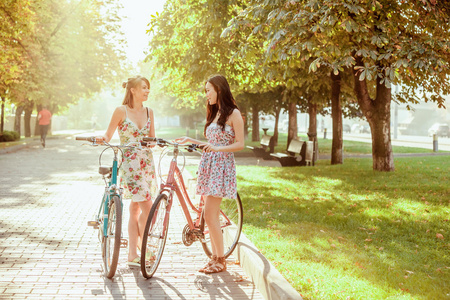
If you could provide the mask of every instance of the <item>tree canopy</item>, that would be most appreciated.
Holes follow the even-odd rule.
[[[0,27],[0,45],[5,50],[0,57],[0,86],[3,91],[9,90],[8,99],[19,106],[25,101],[31,101],[37,104],[45,103],[55,111],[63,109],[70,103],[76,101],[81,97],[97,92],[104,86],[114,81],[124,68],[120,63],[125,60],[123,48],[119,42],[124,40],[121,36],[117,13],[120,7],[116,0],[101,1],[89,0],[80,1],[24,0],[5,0],[0,6],[0,17],[2,21]]]

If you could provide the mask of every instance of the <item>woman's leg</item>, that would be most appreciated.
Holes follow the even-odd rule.
[[[139,230],[138,221],[140,212],[140,208],[138,203],[132,201],[129,208],[130,214],[128,226],[129,244],[128,261],[132,261],[137,257],[140,255],[137,252],[138,240],[139,234]]]
[[[222,199],[221,197],[205,196],[204,218],[207,225],[210,233],[211,245],[212,254],[218,257],[223,257],[224,253],[223,235],[221,229],[219,220],[219,216],[220,206]]]
[[[205,212],[204,217],[210,233],[211,242],[211,246],[213,254],[213,260],[209,264],[209,265],[199,271],[203,272],[207,274],[216,273],[221,272],[226,270],[226,260],[224,256],[224,247],[223,236],[220,224],[219,215],[222,198],[218,197],[208,196],[207,195],[205,205]]]
[[[152,201],[145,201],[143,202],[139,202],[138,201],[141,212],[138,219],[139,233],[139,243],[142,243],[144,231],[145,231],[145,227],[150,210],[152,206]],[[142,249],[141,244],[139,244],[139,249]]]

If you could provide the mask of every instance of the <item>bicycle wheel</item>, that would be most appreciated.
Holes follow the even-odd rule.
[[[102,238],[103,253],[103,257],[105,272],[107,278],[112,278],[116,271],[118,263],[120,248],[121,233],[122,221],[122,207],[120,199],[118,196],[113,196],[110,200],[109,206],[107,230],[107,236]]]
[[[239,240],[242,229],[243,220],[243,216],[242,203],[238,193],[236,199],[231,199],[223,198],[220,207],[221,211],[219,218],[222,230],[222,234],[224,235],[224,257],[229,257],[234,250]],[[200,229],[204,235],[204,239],[205,240],[201,241],[203,249],[205,253],[210,258],[212,254],[211,239],[210,241],[209,231],[205,222],[203,216],[200,223]]]
[[[155,200],[150,211],[146,224],[143,236],[141,251],[141,269],[142,273],[145,278],[151,278],[155,273],[162,258],[163,253],[168,233],[169,219],[169,215],[167,211],[168,205],[168,198],[167,194],[160,194]]]

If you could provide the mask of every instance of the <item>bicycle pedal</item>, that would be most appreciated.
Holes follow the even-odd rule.
[[[128,246],[128,240],[126,239],[121,239],[120,242],[120,248],[127,248]]]
[[[96,221],[88,221],[88,226],[90,226],[94,228],[94,229],[98,229],[99,225],[100,224]]]

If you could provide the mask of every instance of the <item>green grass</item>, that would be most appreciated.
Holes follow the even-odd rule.
[[[274,167],[238,166],[238,184],[244,207],[244,232],[302,296],[306,299],[450,299],[450,191],[449,187],[450,161],[448,156],[395,158],[396,172],[373,172],[371,158],[346,159],[345,164],[332,166],[326,161],[319,161],[315,167]],[[438,238],[441,233],[444,239]]]

